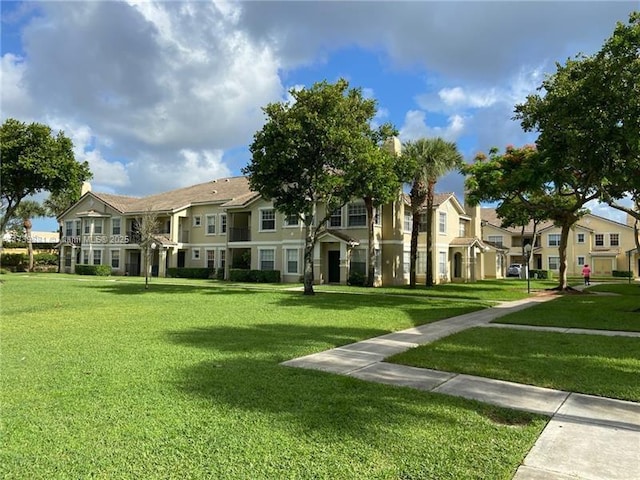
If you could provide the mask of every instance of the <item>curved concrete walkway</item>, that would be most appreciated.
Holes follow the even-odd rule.
[[[473,376],[386,363],[385,358],[417,346],[428,343],[472,327],[515,328],[590,334],[640,337],[640,332],[622,332],[497,324],[489,324],[494,319],[541,302],[552,300],[554,296],[544,296],[500,304],[491,308],[427,324],[284,362],[287,366],[319,370],[392,385],[409,387],[477,400],[505,407],[549,415],[551,419],[516,473],[513,480],[566,480],[570,479],[599,480],[640,480],[640,403],[598,397]]]

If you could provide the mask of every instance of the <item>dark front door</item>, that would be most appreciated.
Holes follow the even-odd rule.
[[[183,249],[182,251],[178,251],[177,266],[179,268],[184,268],[185,266],[185,253],[186,253]]]
[[[328,283],[340,283],[340,251],[328,251]]]
[[[462,254],[458,252],[454,254],[454,277],[457,278],[461,278],[462,276]]]

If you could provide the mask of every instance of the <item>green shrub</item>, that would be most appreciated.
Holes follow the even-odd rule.
[[[0,274],[6,274],[11,273],[11,271],[7,269],[3,268],[0,268]]]
[[[611,273],[613,277],[632,278],[633,275],[631,271],[623,271],[615,270]]]
[[[225,273],[225,269],[223,268],[218,268],[216,271],[215,275],[215,279],[220,280],[224,280]]]
[[[229,274],[229,280],[235,282],[258,283],[279,283],[281,279],[280,270],[259,270],[237,269],[230,269]]]
[[[0,264],[5,267],[15,267],[22,266],[28,263],[28,255],[23,253],[4,253],[0,255]]]
[[[38,253],[34,255],[34,264],[44,266],[42,265],[47,265],[56,266],[58,263],[58,255],[53,253]]]
[[[349,276],[348,281],[348,285],[357,286],[364,286],[365,284],[365,276],[363,273],[356,271],[352,271]]]
[[[184,267],[180,268],[169,268],[167,271],[168,276],[174,278],[183,278],[202,279],[206,279],[210,277],[211,271],[210,269],[201,267],[197,268],[193,267]]]
[[[552,271],[548,270],[541,270],[531,269],[529,272],[530,278],[535,279],[540,279],[549,280],[553,278],[553,276]]]
[[[111,275],[111,267],[108,265],[75,265],[75,273],[79,275],[109,276]]]

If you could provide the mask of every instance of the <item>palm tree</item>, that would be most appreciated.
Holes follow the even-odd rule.
[[[433,213],[435,185],[439,177],[452,170],[461,166],[464,159],[457,149],[455,143],[446,141],[439,137],[431,139],[422,138],[414,141],[406,142],[403,146],[403,155],[407,156],[415,167],[410,193],[411,207],[413,219],[411,242],[410,287],[414,289],[416,281],[416,270],[417,248],[421,213],[426,204],[427,257],[426,264],[426,286],[433,286],[433,240],[432,236],[433,224]]]
[[[23,200],[19,205],[15,211],[15,218],[21,220],[25,232],[28,251],[29,261],[28,272],[33,271],[34,263],[34,259],[32,239],[32,223],[31,219],[45,216],[47,213],[45,208],[37,202],[32,200]]]

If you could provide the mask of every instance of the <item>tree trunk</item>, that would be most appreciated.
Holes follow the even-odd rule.
[[[561,229],[561,234],[559,250],[559,259],[560,263],[559,268],[559,281],[558,290],[563,291],[568,289],[567,270],[567,259],[566,254],[568,239],[570,232],[571,226],[572,224],[567,222],[563,222]]]
[[[305,237],[304,260],[304,295],[314,295],[313,284],[314,280],[313,261],[313,255],[315,240],[315,236],[313,233],[313,226],[306,222],[310,220],[305,220]]]
[[[364,198],[367,215],[368,239],[368,250],[367,273],[367,277],[365,285],[368,287],[373,287],[375,279],[375,259],[374,236],[373,200],[371,197]]]
[[[415,288],[416,284],[416,268],[418,249],[419,225],[420,215],[420,211],[418,207],[417,209],[413,210],[412,215],[413,221],[411,237],[410,264],[410,288]]]
[[[434,194],[435,182],[428,181],[427,193],[426,230],[427,228],[426,237],[427,250],[426,267],[426,287],[433,287],[434,283],[433,272],[433,212]]]
[[[29,261],[28,266],[28,272],[32,272],[34,269],[34,255],[33,248],[31,231],[32,227],[32,223],[30,219],[24,219],[23,224],[26,234],[26,238],[28,253],[28,257]]]

